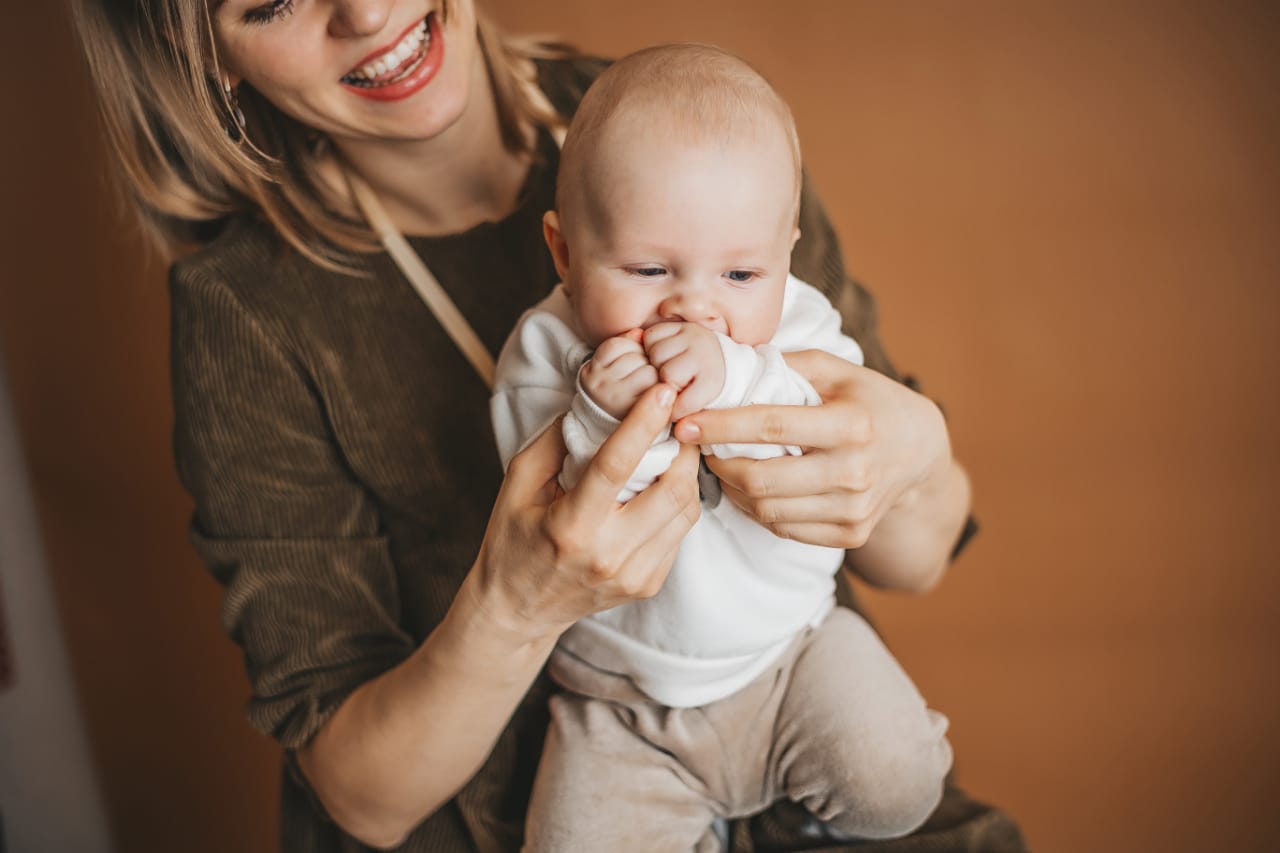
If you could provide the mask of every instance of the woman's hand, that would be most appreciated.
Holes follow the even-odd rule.
[[[852,549],[868,547],[877,557],[864,567],[854,555],[858,570],[874,582],[896,587],[921,588],[936,580],[968,510],[968,485],[951,459],[948,432],[939,408],[925,397],[880,374],[817,350],[785,354],[789,366],[807,378],[824,400],[818,407],[760,406],[696,413],[676,423],[675,434],[680,441],[703,444],[752,443],[799,445],[807,451],[801,456],[760,460],[707,458],[708,467],[721,479],[724,493],[735,505],[779,536],[816,544]],[[882,544],[875,534],[890,514],[899,522],[886,527],[895,534]],[[918,540],[927,535],[927,547]]]
[[[606,441],[570,493],[560,490],[556,481],[566,453],[557,423],[513,459],[497,500],[473,575],[476,602],[500,624],[531,639],[557,635],[582,616],[657,593],[670,569],[680,542],[698,517],[697,448],[687,445],[658,481],[624,506],[615,499],[655,438],[669,423],[676,391],[662,383],[642,395],[614,434]]]
[[[614,500],[655,436],[668,425],[676,391],[661,384],[646,392],[593,460],[572,492],[564,493],[555,485],[565,453],[558,428],[550,428],[511,461],[477,559],[445,617],[409,659],[362,685],[348,697],[309,744],[297,751],[298,763],[332,818],[351,834],[376,847],[397,847],[420,821],[450,799],[477,772],[550,653],[559,634],[583,615],[655,593],[665,579],[681,540],[698,517],[697,448],[687,445],[659,481],[624,506]]]

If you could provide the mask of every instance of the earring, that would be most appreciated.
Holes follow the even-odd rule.
[[[225,103],[230,115],[225,129],[233,142],[239,142],[244,138],[245,117],[238,103],[238,99],[235,91],[232,87],[228,77],[222,76],[221,83]]]

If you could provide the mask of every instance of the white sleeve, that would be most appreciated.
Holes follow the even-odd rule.
[[[570,373],[569,364],[576,358],[584,357],[588,351],[561,319],[538,306],[522,316],[504,346],[497,362],[494,391],[490,402],[491,418],[498,450],[504,469],[510,464],[511,459],[559,416],[568,410],[573,397],[575,366]]]
[[[620,422],[596,404],[575,380],[576,391],[563,424],[563,435],[568,453],[560,479],[561,486],[567,490],[577,483],[586,467],[604,442],[616,429]],[[654,441],[617,497],[618,502],[625,503],[649,486],[669,468],[679,450],[679,444],[667,427]]]
[[[789,275],[784,296],[783,310],[778,329],[770,342],[784,352],[816,349],[825,351],[858,365],[863,365],[863,353],[858,343],[842,332],[840,315],[821,291],[793,276]]]
[[[856,364],[862,364],[862,352],[857,343],[841,332],[841,317],[821,291],[789,275],[779,327],[770,343],[752,347],[737,343],[722,335],[717,336],[725,359],[726,377],[722,391],[707,408],[729,408],[760,404],[785,405],[819,405],[822,399],[805,378],[787,366],[782,352],[806,349],[822,349]],[[798,446],[750,444],[711,445],[703,451],[721,458],[741,457],[759,459],[803,453]]]

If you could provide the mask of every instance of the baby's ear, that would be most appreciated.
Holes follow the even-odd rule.
[[[544,238],[552,257],[557,272],[562,282],[567,281],[569,269],[569,250],[561,226],[557,212],[554,210],[550,210],[545,213],[542,221]]]
[[[792,241],[792,247],[794,250],[794,246],[798,241],[801,236],[801,231],[798,226],[794,230]]]

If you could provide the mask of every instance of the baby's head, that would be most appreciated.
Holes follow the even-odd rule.
[[[641,50],[612,65],[591,86],[572,121],[563,148],[557,188],[557,208],[543,219],[547,241],[587,342],[593,345],[629,330],[672,320],[698,323],[751,346],[769,341],[776,329],[797,228],[800,187],[800,154],[791,111],[765,80],[746,63],[718,49],[699,45],[672,45]]]

